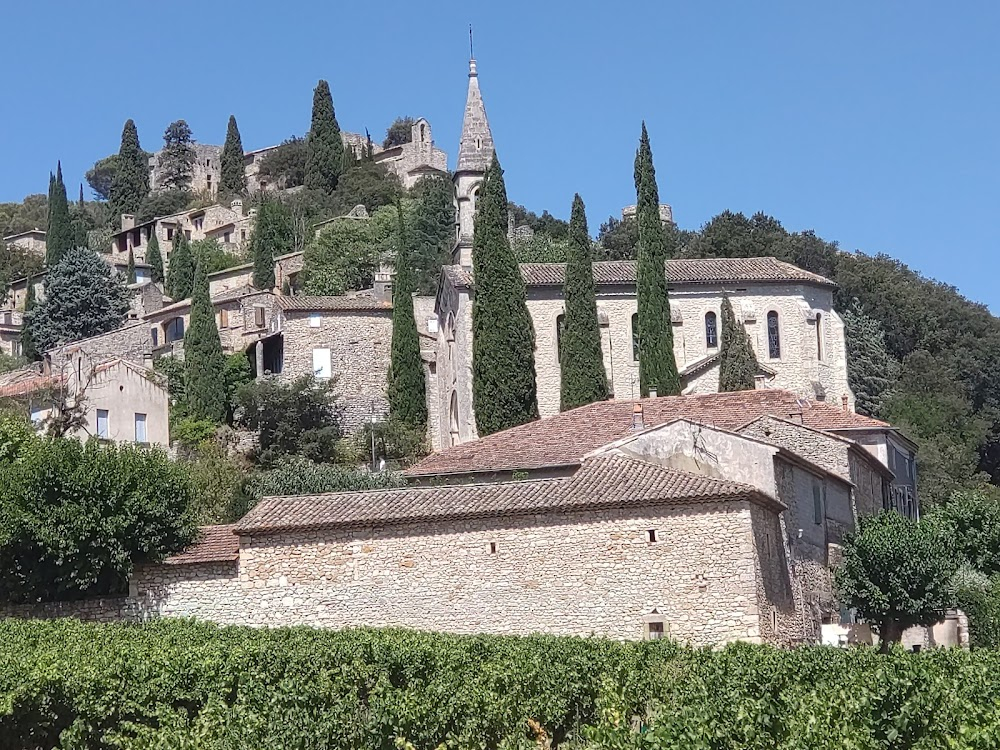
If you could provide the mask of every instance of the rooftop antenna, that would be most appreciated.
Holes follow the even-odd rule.
[[[470,59],[474,59],[473,48],[473,27],[471,23],[469,27],[470,47]]]

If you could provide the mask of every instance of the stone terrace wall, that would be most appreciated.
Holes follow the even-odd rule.
[[[135,610],[132,602],[126,597],[108,597],[66,602],[52,602],[17,605],[0,603],[0,620],[9,618],[32,619],[74,618],[87,621],[102,622],[111,622],[135,619]]]
[[[158,566],[137,571],[132,584],[141,616],[180,615],[244,625],[395,626],[460,633],[553,634],[639,639],[643,636],[644,618],[655,609],[664,616],[665,631],[677,639],[705,644],[741,639],[759,640],[761,616],[749,503],[737,503],[585,512],[512,519],[481,519],[437,525],[417,524],[367,530],[298,532],[243,540],[238,579],[224,566]],[[656,542],[649,542],[649,530],[656,530]]]

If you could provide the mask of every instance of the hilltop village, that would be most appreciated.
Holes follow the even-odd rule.
[[[125,589],[9,597],[0,614],[32,618],[67,614],[103,621],[185,616],[227,624],[407,627],[461,633],[599,635],[622,639],[670,637],[704,646],[738,640],[781,645],[870,642],[875,634],[917,646],[967,642],[966,616],[951,606],[903,625],[859,621],[855,608],[838,596],[834,578],[846,545],[864,520],[891,510],[914,522],[921,514],[915,438],[876,415],[869,381],[859,394],[834,280],[782,257],[690,257],[669,251],[679,234],[670,206],[660,202],[645,127],[637,161],[638,196],[606,230],[635,233],[639,255],[593,257],[582,200],[568,225],[552,231],[508,202],[475,61],[471,60],[459,148],[452,167],[424,118],[408,120],[396,143],[339,131],[321,117],[330,89],[319,86],[309,138],[247,153],[234,146],[189,145],[184,189],[208,197],[195,207],[143,216],[126,199],[124,170],[130,154],[139,158],[148,195],[166,195],[178,181],[171,151],[184,134],[153,155],[140,151],[127,126],[108,203],[115,223],[94,253],[37,228],[6,236],[3,242],[45,261],[36,272],[11,280],[0,316],[0,348],[10,360],[31,359],[0,377],[0,398],[20,407],[39,431],[87,440],[156,447],[181,461],[195,427],[229,423],[227,451],[248,450],[258,457],[281,442],[260,417],[265,389],[327,389],[341,442],[355,434],[355,463],[368,477],[392,476],[338,492],[295,489],[262,493],[240,513],[203,527],[163,555],[136,556]],[[399,195],[373,211],[361,201],[311,224],[283,207],[297,195],[345,180],[352,169],[393,183]],[[443,193],[445,239],[421,256],[410,248],[432,233],[419,207],[434,192]],[[63,278],[71,265],[81,278],[108,277],[121,287],[73,300],[75,283]],[[242,373],[240,393],[257,386],[256,400],[226,401],[229,367]],[[274,164],[307,149],[302,184]],[[399,451],[380,425],[397,425],[419,448]],[[213,271],[206,248],[234,260]],[[320,145],[336,153],[324,178]],[[96,321],[93,329],[71,327],[81,316]],[[51,180],[58,204],[62,173]]]

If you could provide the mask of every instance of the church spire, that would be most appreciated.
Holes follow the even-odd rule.
[[[476,61],[474,57],[470,57],[469,79],[467,101],[465,111],[456,172],[476,172],[485,173],[491,162],[494,151],[494,144],[479,86]],[[471,52],[471,29],[470,31],[470,54]]]

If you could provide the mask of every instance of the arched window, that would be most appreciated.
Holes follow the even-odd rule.
[[[420,142],[424,142],[426,140],[425,125],[426,124],[421,123],[420,128]]]
[[[640,357],[640,343],[638,321],[638,313],[633,314],[631,319],[632,337],[632,349],[633,361],[638,362]]]
[[[775,311],[768,311],[767,316],[768,350],[770,359],[780,359],[781,353],[779,324],[778,313]]]
[[[706,346],[709,348],[718,348],[718,335],[717,316],[714,311],[709,311],[705,316],[705,332]]]
[[[817,313],[815,322],[816,330],[816,343],[817,359],[822,361],[824,357],[823,336],[823,323],[821,314]]]

